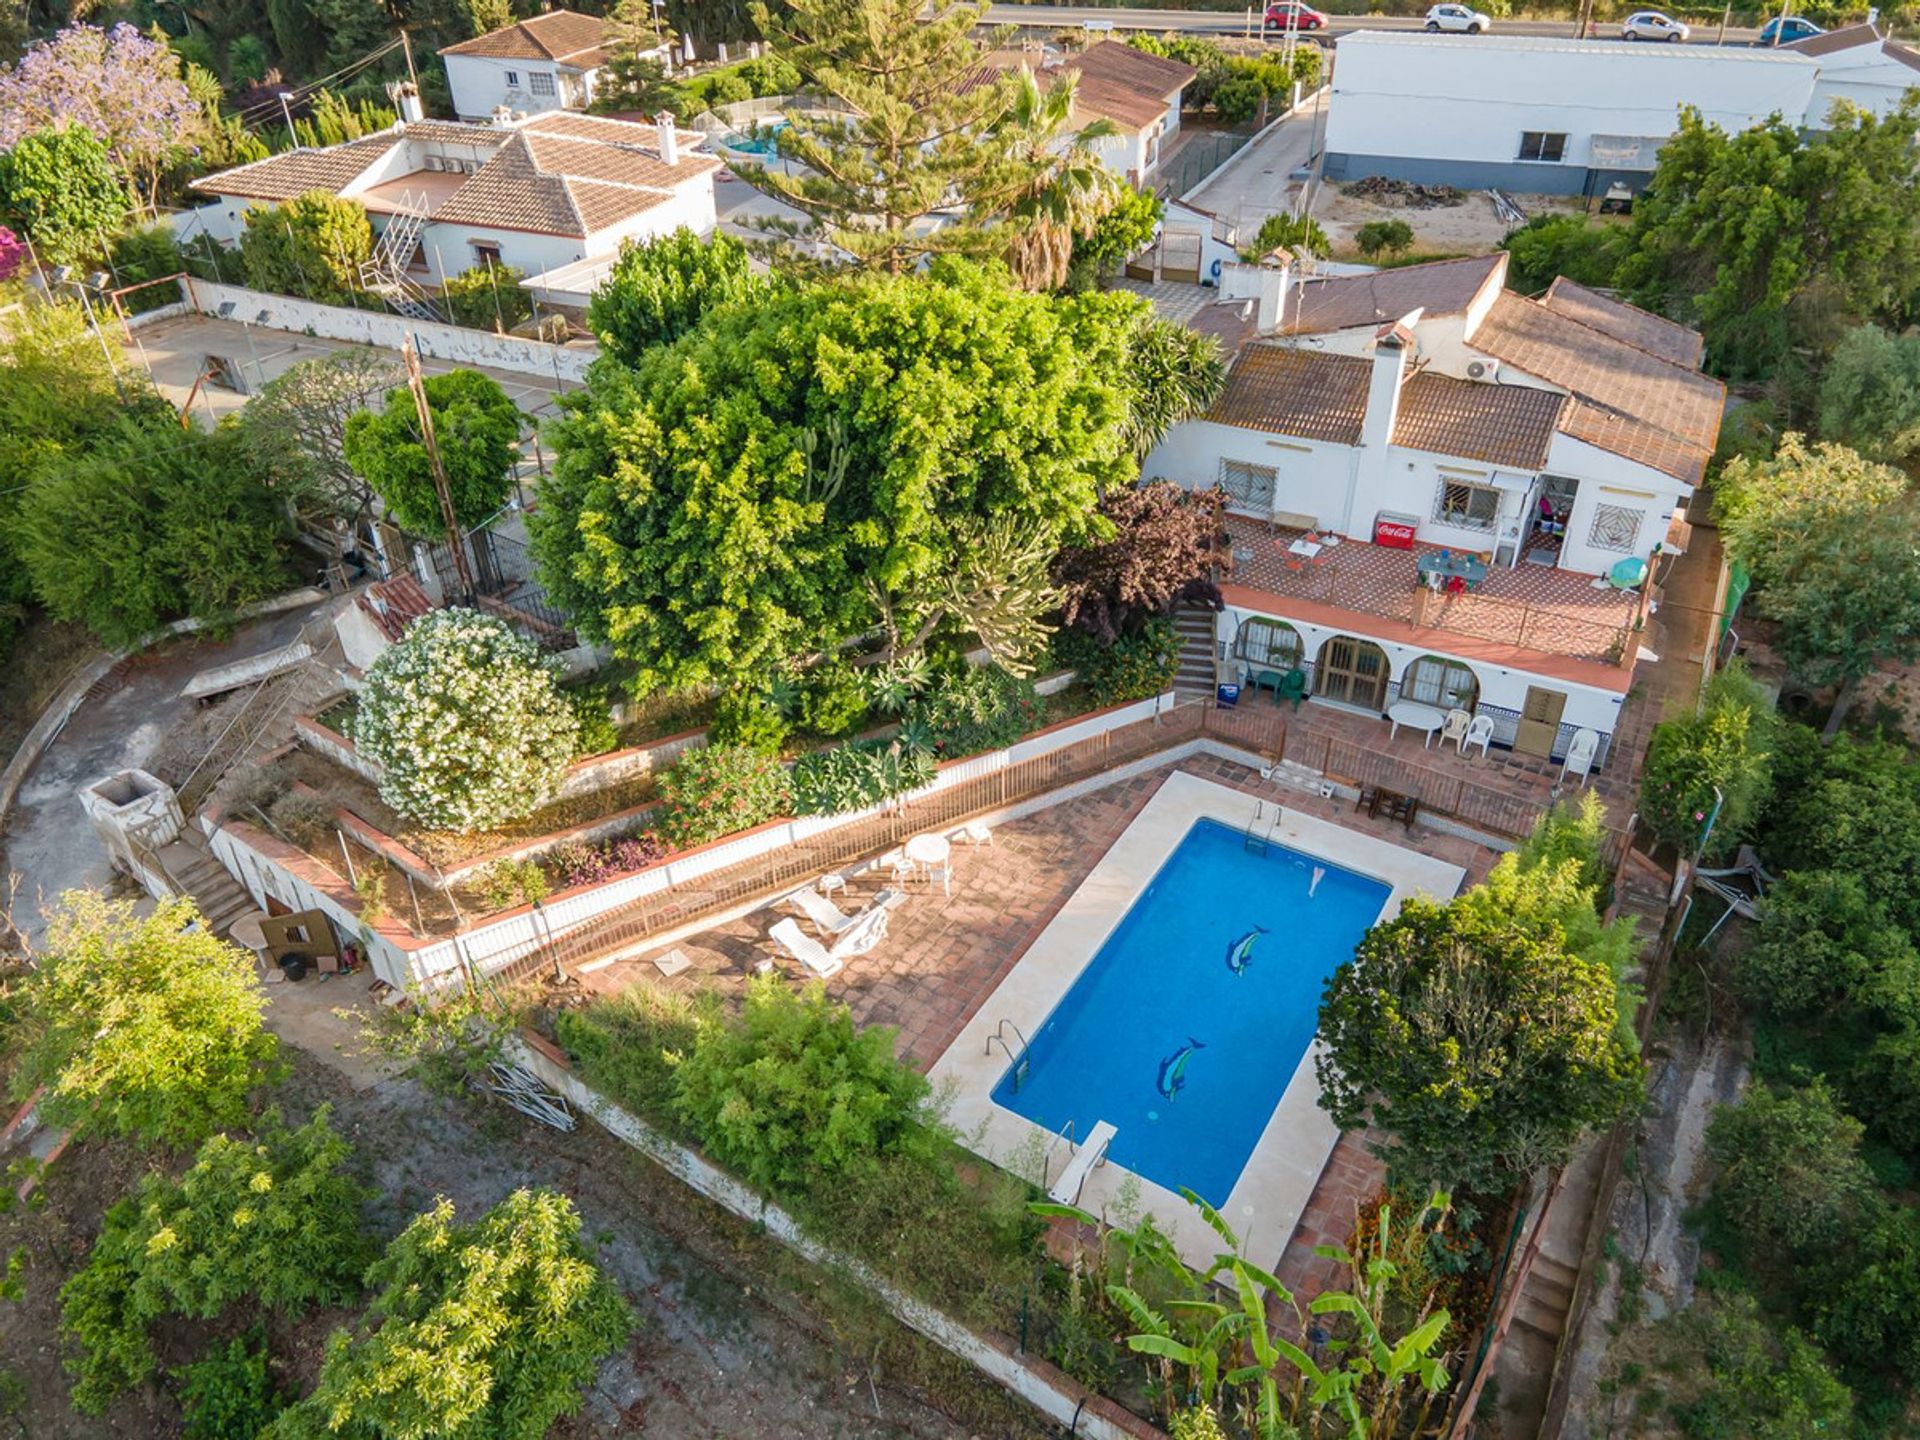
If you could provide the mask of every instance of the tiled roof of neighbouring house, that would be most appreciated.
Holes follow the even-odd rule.
[[[1702,335],[1684,326],[1558,276],[1542,298],[1547,307],[1674,363],[1691,369],[1699,366],[1705,350]]]
[[[561,9],[525,19],[438,51],[442,55],[466,55],[490,58],[565,62],[583,70],[597,67],[601,62],[606,23],[600,18]]]
[[[1293,334],[1318,333],[1396,321],[1418,308],[1426,318],[1463,313],[1506,257],[1497,255],[1428,263],[1358,275],[1315,279],[1288,288],[1281,331]]]
[[[1371,362],[1361,358],[1321,353],[1268,344],[1253,344],[1243,348],[1206,419],[1219,423],[1349,446],[1359,441],[1366,408]]]
[[[1500,296],[1468,339],[1468,345],[1572,394],[1574,402],[1563,409],[1560,431],[1694,485],[1699,482],[1717,439],[1724,408],[1724,385],[1553,308],[1508,292]]]
[[[1534,387],[1468,380],[1422,372],[1403,384],[1391,444],[1526,470],[1544,467],[1566,398],[1557,392]]]
[[[368,614],[383,636],[390,642],[398,642],[413,620],[431,611],[435,606],[417,581],[407,575],[398,578],[369,585],[356,600],[359,608]]]

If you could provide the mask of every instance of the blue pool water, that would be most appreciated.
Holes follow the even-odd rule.
[[[757,127],[755,131],[729,143],[728,148],[739,152],[760,155],[769,155],[776,152],[778,132],[787,124],[784,119],[767,122]]]
[[[1168,1189],[1190,1188],[1211,1204],[1224,1204],[1313,1038],[1324,979],[1346,960],[1387,902],[1390,886],[1274,844],[1250,853],[1242,831],[1208,820],[1197,821],[1035,1034],[1030,1035],[1025,1078],[1011,1065],[993,1090],[994,1101],[1057,1135],[1070,1121],[1081,1139],[1102,1119],[1118,1128],[1109,1152],[1112,1161]],[[1255,927],[1263,928],[1238,974],[1228,963],[1229,952]]]

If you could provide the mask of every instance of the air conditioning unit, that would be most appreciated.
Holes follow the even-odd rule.
[[[1479,381],[1493,382],[1498,380],[1499,372],[1499,361],[1494,359],[1477,359],[1467,364],[1466,371],[1468,378]]]
[[[467,172],[467,162],[459,159],[447,158],[444,162],[444,168],[447,173],[463,174]]]
[[[425,170],[437,172],[446,168],[446,163],[440,156],[430,155],[425,158]]]

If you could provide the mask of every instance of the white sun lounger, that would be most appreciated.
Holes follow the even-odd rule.
[[[1077,1148],[1060,1176],[1048,1190],[1049,1197],[1055,1204],[1076,1205],[1081,1191],[1093,1169],[1105,1159],[1107,1149],[1117,1134],[1116,1126],[1106,1121],[1097,1121],[1084,1142]]]
[[[779,949],[808,968],[822,979],[830,978],[844,968],[844,961],[803,931],[795,919],[787,917],[776,922],[770,929],[769,938]]]
[[[842,935],[857,923],[857,918],[842,911],[829,899],[815,890],[811,885],[791,893],[786,899],[808,919],[824,939],[832,940]]]

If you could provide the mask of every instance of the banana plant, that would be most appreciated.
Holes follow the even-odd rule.
[[[1173,1403],[1172,1366],[1185,1366],[1188,1372],[1187,1403],[1211,1406],[1218,1395],[1225,1362],[1237,1349],[1237,1335],[1245,1326],[1246,1316],[1215,1302],[1191,1299],[1169,1301],[1166,1308],[1189,1320],[1188,1334],[1198,1333],[1195,1339],[1183,1340],[1176,1334],[1173,1321],[1153,1309],[1142,1297],[1124,1285],[1109,1284],[1106,1294],[1140,1329],[1126,1339],[1130,1351],[1159,1358],[1170,1417]]]

